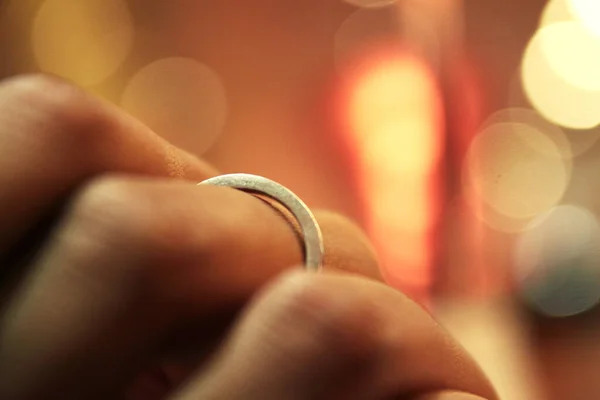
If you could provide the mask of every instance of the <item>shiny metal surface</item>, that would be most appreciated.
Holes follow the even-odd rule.
[[[291,213],[297,221],[303,236],[304,244],[305,269],[313,271],[317,271],[321,268],[324,250],[322,234],[318,223],[310,210],[303,201],[290,190],[276,182],[260,176],[248,174],[234,174],[222,175],[205,180],[199,184],[206,184],[229,187],[244,191],[251,194],[256,193],[267,197],[275,201],[281,205]]]

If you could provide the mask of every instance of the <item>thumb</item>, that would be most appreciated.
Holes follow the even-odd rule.
[[[495,395],[482,373],[470,358],[425,311],[398,292],[382,284],[361,278],[332,273],[316,274],[295,272],[286,275],[265,289],[249,307],[233,331],[232,335],[208,369],[202,372],[176,399],[180,400],[205,399],[292,399],[299,400],[341,398],[348,399],[385,398],[420,399],[416,396],[441,390],[450,390],[447,396],[444,392],[422,400],[461,400],[451,391],[475,393],[481,396],[479,400],[496,400]]]

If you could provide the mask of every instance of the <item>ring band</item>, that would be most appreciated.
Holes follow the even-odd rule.
[[[260,176],[240,173],[241,174],[233,174],[223,175],[208,179],[198,184],[207,184],[234,188],[252,194],[257,194],[265,196],[275,201],[281,205],[293,215],[299,225],[302,235],[304,243],[304,257],[305,269],[313,271],[319,271],[321,267],[323,258],[324,250],[323,239],[321,230],[314,216],[310,210],[302,200],[290,190],[276,182]]]

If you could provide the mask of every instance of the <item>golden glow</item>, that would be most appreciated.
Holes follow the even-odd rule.
[[[526,95],[537,110],[547,119],[562,126],[574,129],[591,129],[600,123],[600,115],[597,111],[600,105],[600,3],[596,0],[551,0],[546,6],[542,15],[539,29],[530,42],[525,52],[522,65],[521,78]]]
[[[514,400],[547,400],[546,388],[542,389],[543,380],[538,374],[539,369],[538,358],[532,356],[530,324],[525,313],[515,312],[513,304],[509,301],[483,301],[459,299],[441,301],[436,304],[435,317],[475,360],[490,380],[497,391],[498,398]]]
[[[384,274],[387,280],[393,285],[408,291],[413,290],[419,291],[427,288],[431,284],[432,276],[431,268],[432,258],[431,244],[426,235],[402,230],[399,226],[382,225],[368,233],[376,246],[380,262],[384,269]]]
[[[584,26],[577,22],[571,21],[558,23],[546,27],[539,35],[539,40],[542,46],[542,50],[549,65],[559,77],[563,78],[567,83],[584,90],[596,91],[600,90],[600,37],[594,35]]]
[[[562,22],[571,21],[575,18],[568,3],[569,0],[550,0],[546,5],[542,13],[540,20],[539,27],[540,29],[546,27],[555,23]]]
[[[600,37],[600,1],[596,0],[564,0],[568,2],[568,7],[577,20],[590,32]]]
[[[46,0],[41,6],[35,19],[32,33],[33,49],[39,68],[43,71],[64,77],[84,86],[90,86],[100,83],[114,73],[124,61],[132,47],[134,33],[131,16],[125,2],[121,0]]]
[[[540,29],[556,23],[571,21],[580,24],[593,35],[600,36],[600,3],[596,0],[550,0],[546,5],[542,13],[539,25]]]
[[[429,234],[437,213],[430,189],[428,177],[424,176],[415,177],[410,175],[388,176],[384,173],[377,175],[376,170],[367,175],[372,179],[366,189],[371,195],[369,203],[370,216],[368,230],[378,249],[387,273],[394,281],[410,287],[426,287],[430,282],[431,277],[430,266],[431,250],[429,240]]]
[[[436,112],[437,103],[431,111],[424,108],[422,104],[430,104],[438,99],[431,97],[436,88],[432,86],[432,76],[417,59],[405,58],[391,58],[375,65],[361,76],[350,99],[349,110],[350,126],[365,148],[364,159],[369,164],[385,170],[390,169],[399,173],[407,172],[421,175],[429,171],[429,166],[437,161],[440,151],[440,143],[435,134],[439,120],[430,116]]]
[[[377,170],[377,174],[373,174],[364,187],[367,191],[375,194],[370,201],[372,221],[377,225],[385,225],[389,224],[400,226],[404,232],[414,232],[418,233],[429,230],[436,219],[432,209],[431,195],[427,176],[414,175],[410,174],[402,175],[402,181],[399,180],[399,175]]]
[[[544,119],[539,113],[531,109],[514,107],[500,110],[490,116],[482,125],[481,131],[486,132],[487,128],[492,127],[492,129],[500,123],[506,130],[506,137],[515,142],[519,146],[525,146],[525,152],[535,152],[538,157],[553,159],[557,161],[561,159],[567,176],[571,175],[573,153],[570,142],[565,133],[561,128]],[[465,198],[471,206],[471,212],[493,230],[509,233],[515,233],[523,231],[535,215],[524,215],[517,213],[517,216],[511,216],[490,206],[488,202],[481,202],[481,186],[468,183],[474,179],[486,179],[481,176],[477,178],[468,175],[472,173],[467,167],[465,179],[466,185],[464,192]]]
[[[470,210],[473,216],[478,220],[484,222],[487,227],[495,231],[506,233],[519,233],[526,229],[528,224],[531,220],[531,218],[513,218],[503,214],[501,214],[487,204],[485,203],[477,203],[480,199],[475,193],[465,193],[465,198],[470,206]]]
[[[568,161],[563,159],[560,151],[553,142],[537,129],[527,124],[506,122],[488,126],[473,140],[467,156],[465,174],[466,192],[474,193],[498,214],[514,219],[530,218],[548,210],[560,201],[570,179]],[[545,149],[542,152],[535,149]]]
[[[420,59],[406,53],[384,50],[370,54],[360,70],[350,69],[350,89],[345,108],[348,126],[360,152],[364,168],[363,175],[363,188],[367,194],[368,230],[377,247],[387,276],[391,283],[411,288],[425,289],[431,280],[431,264],[430,233],[437,216],[437,205],[432,183],[432,174],[440,155],[440,140],[442,128],[442,107],[435,78],[425,63]]]
[[[509,123],[524,124],[529,126],[544,134],[550,141],[537,141],[538,135],[527,135],[528,130],[513,130],[514,133],[534,150],[545,154],[552,157],[556,157],[556,151],[558,151],[561,157],[566,160],[570,159],[574,156],[569,139],[563,129],[551,123],[534,110],[526,108],[514,107],[500,110],[490,115],[482,125],[482,130],[490,126],[500,123]]]
[[[122,97],[122,106],[128,111],[172,143],[195,154],[201,154],[209,148],[223,130],[227,115],[227,100],[224,86],[218,75],[207,66],[189,58],[166,58],[154,62],[141,69],[129,82]]]
[[[597,87],[600,89],[600,58],[597,54],[587,55],[582,53],[600,51],[600,42],[596,43],[593,38],[573,22],[561,22],[546,27],[538,31],[531,40],[524,54],[521,72],[521,78],[526,95],[538,112],[551,122],[565,127],[577,129],[588,129],[600,124],[600,90],[593,90]],[[588,38],[580,43],[572,43],[574,35]],[[573,49],[566,50],[569,46]]]
[[[600,137],[600,124],[589,129],[568,129],[559,126],[545,118],[542,114],[533,109],[529,108],[530,104],[525,95],[520,75],[517,72],[512,81],[510,87],[508,104],[513,107],[499,111],[491,115],[485,125],[495,122],[520,122],[532,125],[541,131],[555,143],[565,158],[572,158],[577,157],[585,153],[593,147]]]

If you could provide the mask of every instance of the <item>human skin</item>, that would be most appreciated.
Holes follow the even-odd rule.
[[[199,181],[219,173],[210,165],[171,145],[121,111],[56,78],[41,76],[11,78],[0,85],[0,270],[3,285],[0,321],[0,399],[104,399],[108,398],[179,399],[335,399],[496,400],[495,393],[475,363],[429,315],[407,297],[383,283],[371,248],[361,231],[344,218],[325,211],[315,212],[324,232],[326,254],[323,274],[303,273],[301,247],[291,225],[263,201],[233,189],[195,185]],[[146,378],[156,365],[165,380]]]

